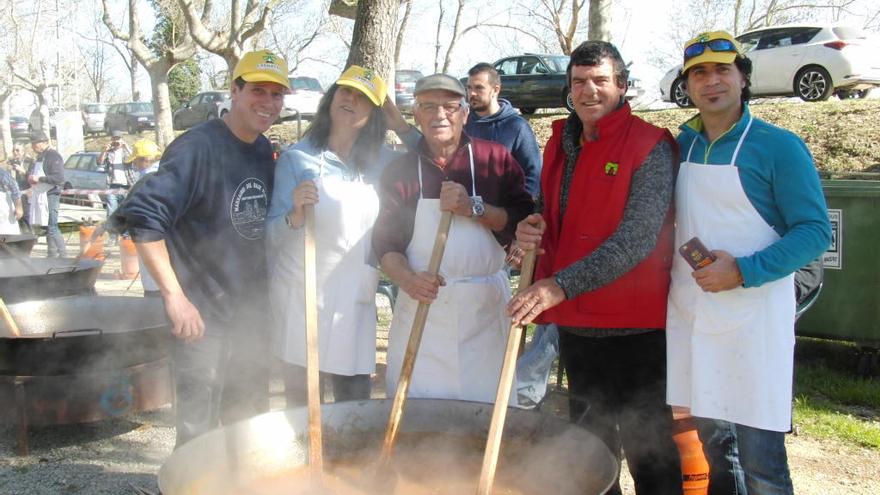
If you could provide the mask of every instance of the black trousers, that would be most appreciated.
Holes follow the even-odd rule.
[[[572,420],[599,437],[615,455],[619,456],[622,447],[638,495],[682,494],[682,477],[679,454],[673,439],[671,408],[666,404],[666,335],[660,330],[638,335],[596,338],[579,336],[566,331],[560,331],[560,357],[567,373],[571,395],[570,412]],[[621,494],[620,487],[617,483],[608,493]]]
[[[264,320],[261,315],[252,313],[233,322],[220,322],[207,319],[205,335],[195,342],[176,341],[172,351],[173,371],[176,389],[176,449],[191,439],[218,427],[221,423],[228,424],[269,411],[269,347]]]
[[[332,387],[334,402],[353,400],[369,400],[371,393],[370,374],[344,375],[320,372],[320,382],[321,402],[324,402],[324,395],[325,383],[329,379]],[[283,362],[283,375],[285,386],[286,408],[305,406],[307,402],[307,372],[305,367]]]

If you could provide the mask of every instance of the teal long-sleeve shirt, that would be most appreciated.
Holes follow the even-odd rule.
[[[746,196],[759,214],[780,236],[780,240],[753,254],[736,259],[746,287],[756,287],[789,275],[817,257],[826,250],[831,240],[831,229],[822,188],[812,157],[804,142],[791,132],[754,118],[734,164],[738,169],[739,177]],[[686,160],[690,149],[690,162],[711,165],[729,165],[739,140],[746,128],[750,117],[749,107],[744,104],[743,115],[733,127],[710,143],[702,132],[702,121],[699,115],[680,126],[681,132],[678,138],[682,160]]]

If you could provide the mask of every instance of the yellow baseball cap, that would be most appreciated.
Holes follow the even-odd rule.
[[[384,102],[387,92],[387,87],[386,83],[374,70],[355,65],[352,65],[342,73],[336,83],[338,85],[351,87],[357,89],[363,93],[377,106],[381,106]]]
[[[241,57],[233,72],[233,80],[240,77],[247,82],[273,82],[281,85],[290,91],[290,84],[288,76],[288,70],[286,61],[280,56],[275,54],[268,50],[260,50],[258,51],[248,52]]]
[[[132,146],[132,154],[129,155],[125,161],[125,163],[130,163],[139,158],[159,159],[162,154],[160,149],[156,143],[149,139],[141,139],[134,142]]]
[[[741,45],[732,35],[725,31],[715,31],[702,33],[687,42],[684,47],[684,60],[681,72],[684,73],[690,68],[701,63],[719,63],[728,64],[733,63],[737,56],[742,54]]]

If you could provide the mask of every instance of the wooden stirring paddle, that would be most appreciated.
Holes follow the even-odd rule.
[[[0,296],[0,317],[11,334],[11,336],[17,338],[21,336],[21,332],[8,309],[5,303]]]
[[[319,488],[323,487],[323,464],[321,414],[319,372],[316,263],[315,224],[314,205],[305,205],[304,240],[304,271],[305,305],[307,389],[309,450],[309,463],[312,481],[314,486]]]
[[[508,407],[508,403],[516,370],[516,361],[520,344],[520,336],[523,332],[523,326],[512,322],[508,338],[488,436],[476,495],[489,495],[493,487],[504,424]],[[535,264],[536,257],[535,250],[527,250],[524,256],[517,292],[518,293],[531,285]]]
[[[428,303],[419,303],[413,322],[401,369],[400,376],[386,429],[382,451],[379,460],[379,468],[381,469],[387,466],[390,462],[404,410],[405,403],[420,343],[430,307]],[[444,210],[440,220],[427,271],[434,276],[438,276],[452,220],[452,212]]]

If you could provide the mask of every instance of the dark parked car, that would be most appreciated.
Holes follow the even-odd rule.
[[[25,117],[17,116],[11,116],[9,122],[11,134],[13,139],[23,138],[27,138],[29,135],[29,119]]]
[[[229,91],[207,91],[199,93],[188,102],[184,103],[173,115],[173,123],[174,129],[180,130],[188,128],[211,119],[219,117],[219,104],[230,98]]]
[[[126,131],[130,134],[140,133],[141,131],[155,129],[155,118],[152,103],[148,102],[129,102],[110,105],[106,114],[104,128],[108,134],[116,130]]]
[[[570,57],[563,55],[526,54],[500,59],[493,64],[501,79],[501,91],[499,97],[507,100],[525,114],[534,113],[537,108],[555,108],[564,107],[570,111],[573,110],[573,104],[569,97],[569,90],[567,84],[566,70]],[[625,97],[630,100],[639,96],[644,92],[638,79],[632,77],[627,81],[628,87]]]
[[[401,111],[411,112],[414,100],[413,92],[417,80],[423,77],[422,73],[416,70],[397,70],[395,74],[395,103]]]

